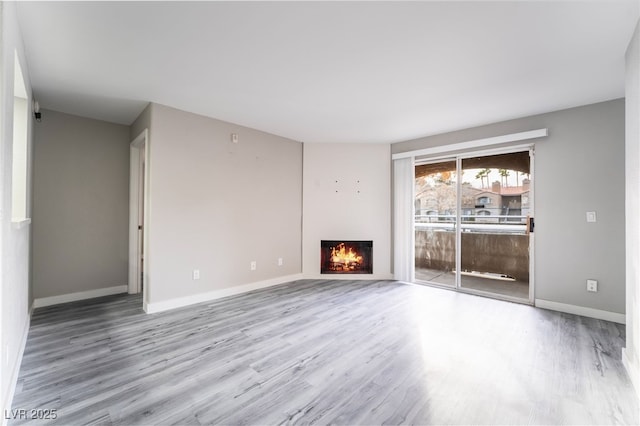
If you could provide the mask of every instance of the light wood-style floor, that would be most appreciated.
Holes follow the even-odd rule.
[[[14,409],[57,409],[57,424],[405,424],[639,424],[639,405],[620,360],[625,328],[617,324],[423,286],[387,281],[306,280],[158,314],[144,314],[138,296],[120,295],[35,310],[13,404]],[[17,419],[9,424],[28,423]]]

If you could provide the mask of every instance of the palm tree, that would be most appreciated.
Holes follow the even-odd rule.
[[[491,173],[491,169],[487,168],[483,170],[485,178],[486,178],[487,186],[487,188],[490,188],[490,183],[489,174]]]
[[[489,169],[483,169],[478,172],[475,177],[477,178],[475,179],[480,179],[482,188],[484,188],[484,180],[486,177],[487,183],[487,187],[489,187],[489,179],[488,174],[489,174],[491,170]]]
[[[508,176],[510,176],[510,174],[507,169],[499,169],[499,173],[501,177],[501,183],[504,187],[508,186]]]

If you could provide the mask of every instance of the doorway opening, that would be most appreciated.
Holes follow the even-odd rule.
[[[532,257],[533,237],[533,203],[532,148],[524,150],[482,155],[459,155],[454,157],[434,160],[424,159],[416,160],[414,193],[415,281],[482,295],[526,303],[533,303]]]
[[[143,307],[146,311],[147,301],[146,297],[149,284],[148,265],[149,267],[148,232],[147,226],[149,213],[149,145],[148,130],[146,129],[130,143],[130,208],[129,231],[129,278],[128,293],[133,294],[142,293]]]

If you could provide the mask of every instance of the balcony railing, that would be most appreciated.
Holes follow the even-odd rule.
[[[530,239],[527,233],[528,215],[462,215],[460,240],[456,234],[456,215],[433,214],[431,215],[415,215],[415,270],[442,272],[449,273],[456,268],[456,252],[460,250],[460,271],[477,271],[511,276],[520,282],[529,282],[529,249]]]
[[[461,215],[461,226],[462,232],[487,233],[526,234],[527,229],[527,220],[528,216],[512,215]],[[456,224],[456,215],[415,215],[415,230],[447,231],[454,232]]]

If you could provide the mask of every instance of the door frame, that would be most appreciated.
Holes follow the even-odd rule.
[[[533,305],[535,300],[535,255],[535,232],[529,232],[529,289],[528,300],[479,290],[475,290],[462,287],[460,274],[461,268],[461,224],[462,180],[458,178],[456,185],[456,225],[455,229],[456,253],[455,262],[456,266],[455,287],[435,285],[434,286],[471,294],[486,296],[497,299]],[[535,188],[534,163],[535,143],[507,146],[499,148],[472,150],[462,152],[450,153],[439,152],[435,155],[420,156],[414,159],[414,165],[444,161],[456,160],[456,173],[458,177],[462,168],[462,159],[528,151],[530,159],[530,177],[531,181],[530,192],[530,218],[535,218]],[[415,258],[415,245],[410,253]]]
[[[130,144],[130,185],[129,208],[129,265],[128,292],[132,294],[143,293],[143,307],[146,311],[147,296],[150,283],[148,271],[150,262],[149,243],[149,224],[150,152],[149,130],[145,128]],[[144,255],[144,261],[140,267],[141,251]],[[143,226],[142,231],[143,238],[140,238],[140,230],[139,226]],[[141,216],[140,209],[144,212]],[[142,216],[142,223],[139,222]],[[141,277],[144,285],[141,284]],[[144,167],[141,166],[144,161]]]
[[[414,172],[414,178],[412,182],[413,189],[414,207],[415,205],[415,170],[416,166],[449,162],[453,162],[456,164],[455,172],[457,177],[461,164],[461,160],[457,154],[449,154],[451,155],[423,156],[418,158],[414,158],[413,164]],[[460,206],[460,200],[459,193],[461,189],[459,179],[456,177],[456,199],[455,203],[456,212],[454,229],[455,237],[455,244],[454,242],[455,252],[454,267],[456,271],[460,270],[461,257],[458,255],[461,237],[458,232],[461,225],[461,215],[459,214]],[[453,286],[432,281],[428,281],[420,280],[420,283],[426,283],[430,286],[457,291],[459,288],[459,274],[456,272]],[[415,237],[412,242],[411,252],[412,264],[411,282],[416,282],[415,273],[416,268],[415,257]],[[411,225],[412,229],[412,234],[415,234],[415,206],[412,212],[413,221]]]

